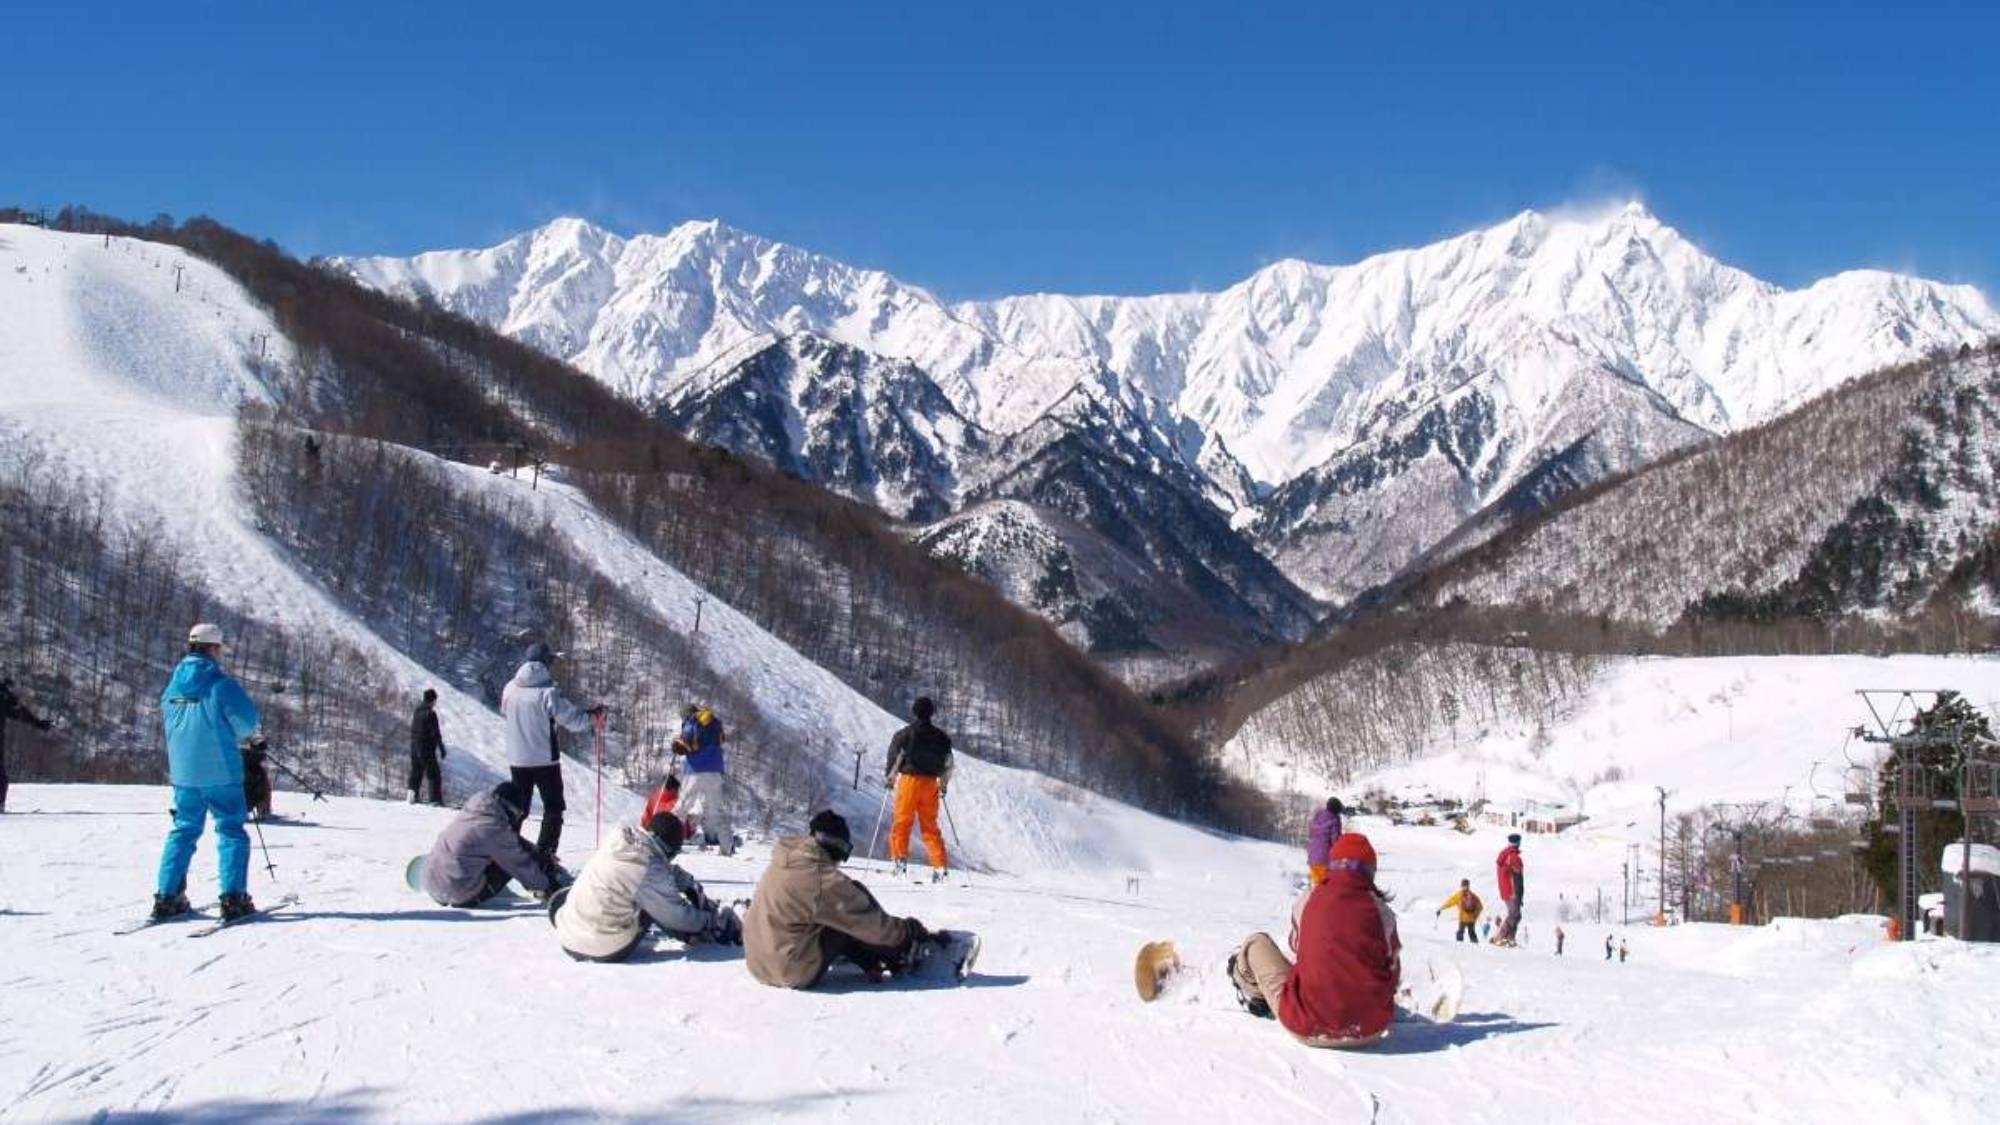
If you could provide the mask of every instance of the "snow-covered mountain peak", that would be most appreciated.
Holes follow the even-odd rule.
[[[1311,474],[1338,476],[1344,489],[1373,487],[1376,446],[1409,443],[1420,428],[1453,437],[1436,449],[1479,453],[1427,526],[1443,527],[1514,487],[1551,453],[1552,434],[1588,444],[1587,474],[1633,467],[1672,434],[1724,433],[1773,418],[1859,374],[2000,334],[2000,315],[1977,290],[1862,269],[1789,291],[1720,261],[1637,201],[1521,213],[1490,227],[1337,266],[1282,258],[1220,292],[1131,297],[1040,295],[947,305],[922,288],[709,220],[627,239],[566,219],[489,250],[346,262],[344,268],[379,288],[423,294],[571,361],[625,393],[655,403],[683,403],[775,340],[807,334],[916,367],[970,425],[1015,449],[1035,447],[1094,417],[1120,433],[1101,444],[1186,468],[1225,511]],[[1298,497],[1327,494],[1317,483],[1291,497],[1291,526],[1316,525]],[[963,450],[936,447],[939,464],[967,464]],[[1644,392],[1615,394],[1607,375]]]

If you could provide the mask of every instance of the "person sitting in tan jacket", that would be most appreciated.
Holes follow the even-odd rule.
[[[865,886],[841,872],[838,866],[851,855],[851,838],[845,819],[828,809],[811,818],[808,836],[785,837],[776,843],[770,864],[757,884],[743,927],[746,966],[753,977],[765,985],[799,989],[815,987],[834,963],[844,959],[860,967],[872,980],[902,973],[924,959],[933,945],[931,932],[914,918],[898,918],[886,912]]]

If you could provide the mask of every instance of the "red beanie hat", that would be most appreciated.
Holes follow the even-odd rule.
[[[1376,852],[1367,837],[1357,832],[1348,832],[1342,834],[1333,844],[1329,858],[1329,867],[1338,870],[1354,870],[1371,877],[1377,866]]]

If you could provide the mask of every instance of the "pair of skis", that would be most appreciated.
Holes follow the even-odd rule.
[[[276,902],[235,918],[210,920],[208,925],[189,931],[185,936],[196,938],[210,936],[224,929],[263,919],[297,904],[300,896],[293,894],[287,894]],[[163,918],[149,917],[137,923],[113,931],[114,936],[128,936],[157,926],[204,920],[210,917],[202,912],[220,904],[211,904],[205,907],[193,909],[185,913]]]

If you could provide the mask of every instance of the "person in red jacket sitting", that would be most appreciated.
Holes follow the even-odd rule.
[[[1336,841],[1329,856],[1327,880],[1311,890],[1296,913],[1292,942],[1296,963],[1286,957],[1267,933],[1254,933],[1228,963],[1240,1003],[1255,1015],[1275,1018],[1307,1046],[1342,1048],[1367,1045],[1383,1038],[1394,1016],[1394,998],[1400,983],[1400,943],[1393,914],[1374,882],[1376,855],[1366,836],[1349,831]]]

